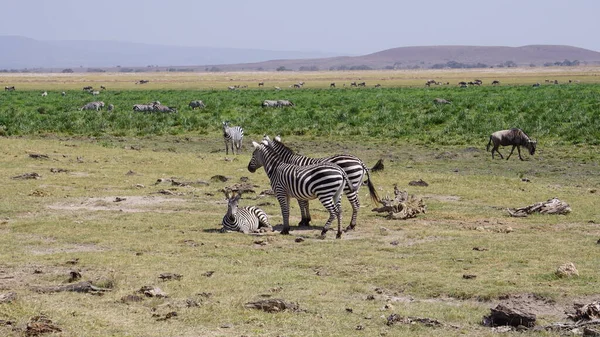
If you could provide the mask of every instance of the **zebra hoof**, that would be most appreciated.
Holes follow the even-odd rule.
[[[344,229],[345,232],[352,231],[355,229],[355,225],[348,225],[350,226],[346,227],[345,231]]]
[[[342,234],[341,230],[340,232],[337,232],[336,237],[336,239],[341,239],[342,235]]]
[[[310,227],[311,225],[310,226],[310,221],[307,221],[303,220],[298,223],[299,228],[300,227]]]

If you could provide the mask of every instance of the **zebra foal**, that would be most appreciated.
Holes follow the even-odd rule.
[[[222,225],[221,232],[232,231],[238,231],[246,234],[267,231],[272,231],[272,227],[268,220],[267,214],[260,208],[253,206],[248,206],[240,208],[238,206],[241,195],[242,194],[235,191],[230,191],[224,190],[225,196],[228,201],[228,210],[222,221]]]
[[[331,225],[332,221],[337,218],[338,229],[336,238],[340,239],[342,234],[341,225],[341,195],[345,186],[356,192],[354,188],[350,183],[346,174],[338,165],[326,162],[307,166],[299,166],[282,162],[273,149],[269,147],[267,140],[260,143],[253,142],[254,150],[247,169],[252,173],[262,166],[270,180],[272,189],[280,205],[283,219],[283,227],[281,234],[288,235],[290,230],[289,219],[289,204],[290,198],[295,198],[302,202],[314,199],[318,199],[329,213],[329,217],[321,233],[321,237],[324,238]]]
[[[358,190],[361,186],[366,175],[367,179],[366,181],[371,199],[374,203],[379,204],[379,198],[370,177],[369,170],[361,159],[353,155],[347,154],[341,154],[320,158],[313,158],[297,154],[283,143],[278,135],[273,141],[266,134],[264,139],[283,162],[300,166],[304,166],[327,162],[338,165],[346,174],[352,188],[348,187],[343,189],[352,207],[352,215],[350,223],[346,231],[355,229],[357,221],[358,211],[360,207],[360,203],[358,197]],[[298,200],[302,218],[298,226],[310,226],[311,216],[309,210],[309,201]]]
[[[239,150],[241,149],[243,137],[243,128],[239,126],[229,126],[229,121],[223,121],[223,135],[226,148],[226,154],[228,155],[229,148],[229,144],[231,144],[232,154],[239,154]]]

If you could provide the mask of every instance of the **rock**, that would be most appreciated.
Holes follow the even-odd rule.
[[[495,308],[491,309],[491,313],[489,316],[485,316],[483,320],[483,325],[492,327],[501,326],[510,326],[517,327],[521,325],[528,327],[534,327],[536,320],[536,315],[531,313],[524,312],[518,309],[510,308],[500,304]]]
[[[572,262],[568,262],[558,267],[558,268],[555,273],[559,278],[578,276],[579,276],[578,270],[577,270],[575,266]]]

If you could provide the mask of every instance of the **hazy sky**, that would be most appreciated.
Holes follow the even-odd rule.
[[[364,54],[401,46],[446,45],[487,45],[520,46],[530,44],[564,44],[600,51],[600,0],[359,0],[87,0],[5,0],[1,6],[0,35],[19,35],[41,40],[110,40],[192,46],[247,48],[277,50],[320,51],[347,54]]]

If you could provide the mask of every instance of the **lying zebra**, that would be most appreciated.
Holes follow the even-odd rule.
[[[344,191],[352,207],[352,215],[350,223],[346,230],[353,230],[357,223],[358,211],[360,207],[360,203],[357,194],[358,190],[361,186],[366,175],[366,182],[372,202],[379,204],[379,199],[374,186],[370,177],[369,170],[361,159],[353,155],[347,154],[341,154],[320,158],[313,158],[304,156],[296,153],[284,144],[278,135],[273,141],[266,135],[264,139],[267,143],[279,157],[280,160],[286,163],[303,166],[327,162],[336,164],[343,169],[348,177],[350,184],[355,190],[346,187]],[[309,210],[309,202],[298,200],[302,218],[298,226],[310,226],[311,216]]]
[[[267,214],[259,208],[254,206],[238,207],[239,201],[241,198],[241,194],[236,191],[232,191],[224,190],[225,196],[228,201],[228,210],[222,221],[222,225],[221,232],[234,231],[242,232],[246,234],[251,233],[255,233],[268,231],[272,231],[272,227],[268,220]]]
[[[266,140],[261,143],[253,142],[254,151],[247,168],[252,173],[262,166],[270,180],[271,187],[280,205],[283,219],[283,227],[281,234],[286,235],[290,232],[289,217],[289,201],[290,197],[306,203],[310,200],[318,199],[329,213],[329,217],[321,232],[321,237],[324,238],[331,225],[332,221],[337,218],[338,230],[335,238],[341,238],[342,233],[341,226],[342,211],[341,206],[341,195],[345,187],[356,194],[356,188],[351,185],[345,171],[341,169],[338,165],[326,162],[307,166],[301,166],[284,163],[270,146]]]

